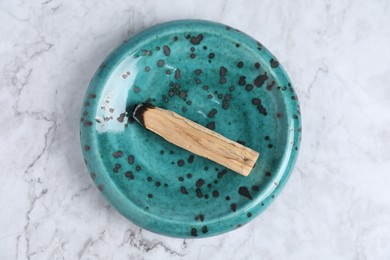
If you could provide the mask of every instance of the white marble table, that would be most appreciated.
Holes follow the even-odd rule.
[[[271,259],[390,259],[390,1],[378,1],[190,1],[67,1],[61,0],[17,1],[0,2],[0,135],[1,139],[0,176],[1,187],[0,206],[0,259]],[[303,138],[299,159],[288,185],[268,210],[251,223],[233,232],[215,237],[197,240],[168,238],[140,229],[116,212],[106,201],[92,183],[83,162],[79,142],[79,117],[83,96],[92,75],[108,52],[128,37],[148,26],[165,21],[184,18],[197,18],[219,21],[240,29],[255,37],[271,50],[286,68],[299,95],[303,116]]]

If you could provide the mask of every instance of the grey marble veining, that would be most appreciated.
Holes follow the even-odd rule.
[[[390,5],[389,1],[205,1],[76,1],[44,0],[40,1],[1,1],[0,6],[0,132],[1,143],[0,172],[1,189],[0,204],[0,259],[272,259],[390,259]],[[257,39],[273,52],[289,73],[299,97],[303,115],[303,137],[299,159],[291,178],[285,189],[270,208],[251,223],[233,232],[207,239],[187,240],[164,237],[139,228],[121,216],[106,201],[92,183],[84,165],[79,144],[79,117],[83,95],[94,72],[107,54],[121,42],[142,29],[160,22],[184,18],[194,18],[214,20],[236,27]]]

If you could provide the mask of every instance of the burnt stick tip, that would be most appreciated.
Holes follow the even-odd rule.
[[[143,126],[145,127],[144,122],[144,112],[155,107],[148,103],[139,103],[134,110],[133,114],[133,118],[139,123]]]

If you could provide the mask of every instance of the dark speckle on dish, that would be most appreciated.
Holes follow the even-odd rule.
[[[247,187],[243,186],[241,186],[238,191],[238,192],[240,195],[245,197],[249,199],[250,200],[252,200],[252,197]]]
[[[197,75],[199,75],[203,72],[202,71],[201,69],[197,69],[193,72]]]
[[[188,193],[187,189],[183,186],[180,188],[180,192],[183,194],[187,195]]]
[[[180,159],[180,161],[179,159],[177,163],[179,167],[181,167],[185,164],[184,160]]]
[[[118,173],[119,169],[121,168],[121,164],[117,163],[116,163],[113,170],[114,173]]]
[[[192,163],[194,159],[194,155],[190,155],[188,159],[188,163]]]
[[[206,182],[201,178],[197,180],[196,185],[197,188],[199,188]]]
[[[180,187],[180,192],[183,194],[187,195],[188,193],[187,189],[183,186]]]
[[[165,55],[166,56],[170,56],[171,51],[169,47],[166,45],[163,46],[163,51]]]
[[[128,162],[131,166],[134,162],[134,157],[135,156],[131,155],[129,156],[128,157]]]
[[[196,194],[198,198],[202,198],[203,196],[203,194],[200,188],[196,188]]]
[[[245,88],[247,92],[248,90],[248,92],[252,91],[253,87],[253,85],[251,84],[247,84]]]
[[[208,123],[206,127],[210,129],[210,130],[214,130],[215,128],[215,122],[212,122]]]
[[[213,108],[208,114],[208,117],[212,118],[217,114],[217,110]]]
[[[227,69],[223,66],[221,66],[220,69],[220,75],[221,77],[225,77],[227,72]]]
[[[238,83],[240,86],[244,86],[246,83],[246,77],[244,76],[240,76]]]
[[[119,158],[123,156],[123,152],[121,151],[117,151],[113,153],[113,157],[115,158]]]
[[[195,219],[195,220],[203,222],[204,220],[204,215],[202,214],[200,214],[196,216]]]
[[[254,81],[254,85],[257,87],[261,87],[263,84],[268,78],[267,72],[263,73],[265,74],[261,74],[256,77]]]
[[[262,114],[266,116],[267,114],[266,108],[260,104],[257,106],[258,111]]]
[[[197,231],[197,229],[196,228],[192,228],[191,231],[191,236],[195,236],[194,237],[198,236]]]
[[[266,89],[269,91],[271,91],[275,85],[275,81],[273,81],[269,84],[267,84]]]
[[[258,98],[253,98],[252,101],[253,106],[254,105],[258,105],[261,104],[261,100]]]
[[[162,67],[164,64],[164,60],[158,60],[157,62],[157,66],[160,67]]]
[[[133,172],[129,171],[128,170],[125,174],[125,176],[129,179],[133,180],[134,178]]]
[[[204,233],[204,234],[208,232],[208,230],[207,226],[203,226],[202,229],[202,233]]]
[[[191,37],[190,41],[191,41],[192,44],[196,45],[201,44],[199,43],[203,40],[203,36],[204,35],[200,34],[197,36]]]
[[[223,170],[222,170],[219,172],[218,173],[217,178],[220,179],[227,173],[227,170],[225,169]]]
[[[118,122],[123,123],[124,121],[124,119],[126,115],[126,113],[121,113],[119,117],[117,119]]]
[[[275,59],[273,58],[270,60],[270,64],[272,68],[277,68],[279,66],[279,62]]]

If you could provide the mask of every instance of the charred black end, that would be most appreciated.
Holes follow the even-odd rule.
[[[148,109],[152,109],[155,107],[148,103],[139,103],[134,110],[133,114],[133,118],[143,126],[145,127],[144,122],[144,112],[148,110]]]

